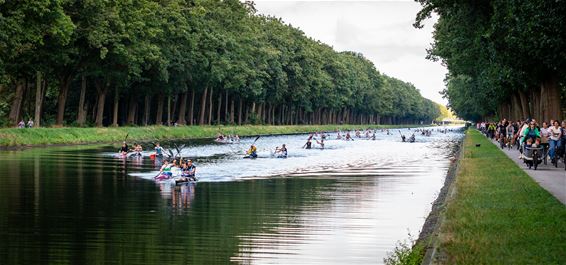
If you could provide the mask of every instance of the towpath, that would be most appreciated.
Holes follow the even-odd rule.
[[[529,174],[538,184],[549,192],[561,202],[566,205],[566,172],[564,164],[560,162],[558,164],[558,168],[556,168],[551,164],[549,159],[547,166],[541,163],[537,169],[538,170],[529,169],[523,161],[524,160],[519,159],[519,152],[515,147],[510,150],[508,148],[504,148],[503,150],[505,154],[509,157]],[[496,142],[492,141],[496,146],[500,145]]]

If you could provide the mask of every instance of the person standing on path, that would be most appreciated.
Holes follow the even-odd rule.
[[[551,161],[554,161],[555,155],[555,150],[559,148],[560,148],[560,142],[562,134],[562,129],[561,129],[558,121],[554,121],[554,125],[549,128],[549,155],[551,159]]]

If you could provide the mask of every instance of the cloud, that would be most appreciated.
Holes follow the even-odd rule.
[[[446,104],[446,100],[439,95],[444,86],[443,80],[447,70],[438,63],[431,62],[425,59],[426,51],[432,41],[432,35],[434,19],[426,23],[424,29],[416,29],[412,26],[416,14],[421,8],[419,4],[413,1],[351,1],[256,1],[256,7],[260,13],[280,17],[286,22],[304,31],[306,35],[330,45],[338,51],[348,50],[362,53],[375,64],[377,69],[389,75],[414,84],[424,96],[438,102]]]

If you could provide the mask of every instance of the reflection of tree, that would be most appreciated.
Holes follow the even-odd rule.
[[[277,223],[293,221],[280,219],[299,215],[304,210],[327,206],[334,199],[326,193],[334,189],[335,179],[276,179],[221,183],[200,183],[196,186],[181,186],[172,190],[171,201],[161,199],[158,190],[153,182],[134,178],[122,178],[122,161],[107,157],[83,155],[79,152],[51,152],[56,149],[35,149],[13,154],[10,161],[0,159],[0,180],[7,180],[7,185],[0,185],[0,231],[10,229],[10,233],[0,233],[0,260],[7,263],[37,264],[42,262],[83,264],[116,262],[135,264],[225,264],[242,249],[239,236],[272,231],[278,227]],[[28,218],[34,213],[34,218]]]

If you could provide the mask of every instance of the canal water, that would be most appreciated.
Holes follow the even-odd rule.
[[[194,159],[199,183],[178,186],[153,181],[160,164],[148,157],[123,159],[112,157],[120,146],[111,145],[52,147],[0,152],[0,264],[250,264],[379,264],[398,243],[411,235],[416,238],[443,183],[454,148],[463,137],[461,131],[439,133],[435,127],[431,137],[417,135],[416,143],[402,143],[399,134],[410,135],[413,131],[406,130],[377,131],[375,140],[356,139],[352,141],[337,140],[334,132],[325,140],[325,149],[302,149],[308,135],[264,136],[257,139],[258,159],[242,159],[245,150],[256,138],[243,138],[239,144],[218,144],[211,140],[194,140],[161,143],[166,147],[184,144],[183,156]],[[271,157],[271,151],[282,144],[287,144],[289,155],[286,159]]]

